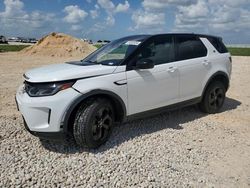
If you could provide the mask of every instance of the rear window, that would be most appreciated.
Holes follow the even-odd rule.
[[[225,45],[223,44],[222,39],[218,38],[210,37],[208,38],[207,38],[210,42],[216,49],[219,53],[228,53],[228,51]]]
[[[203,57],[207,55],[207,50],[206,48],[199,38],[192,36],[178,36],[176,37],[177,51],[177,59],[179,60],[183,60],[196,58]]]

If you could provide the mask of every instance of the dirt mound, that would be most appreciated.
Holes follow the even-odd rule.
[[[29,55],[39,55],[46,56],[65,57],[81,56],[83,57],[91,53],[92,52],[96,49],[94,46],[80,40],[71,36],[61,33],[52,33],[40,39],[35,45],[34,45],[24,49],[20,52]]]

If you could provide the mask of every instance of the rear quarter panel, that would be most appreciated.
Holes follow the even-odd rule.
[[[204,79],[202,84],[204,89],[208,81],[214,74],[218,72],[222,72],[225,73],[230,79],[232,68],[232,64],[229,58],[231,57],[230,53],[219,53],[209,41],[205,38],[201,38],[202,41],[206,46],[208,50],[208,55],[207,59],[211,62],[211,66],[206,75],[204,78]],[[202,94],[202,90],[200,94],[201,96]]]

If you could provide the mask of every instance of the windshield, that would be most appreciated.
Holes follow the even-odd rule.
[[[128,37],[119,39],[111,42],[112,43],[107,44],[88,56],[84,59],[82,61],[83,64],[88,63],[99,64],[112,66],[116,66],[120,65],[121,62],[133,52],[146,37],[142,36],[138,37],[134,36],[135,37]]]

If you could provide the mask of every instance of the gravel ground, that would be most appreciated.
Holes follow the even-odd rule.
[[[249,86],[250,80],[250,57],[233,57],[233,72],[231,86],[221,113],[213,115],[202,114],[193,106],[163,114],[142,120],[137,120],[117,126],[107,144],[96,150],[87,151],[79,148],[73,144],[56,143],[40,140],[25,131],[21,117],[15,108],[14,95],[17,87],[22,81],[22,73],[29,68],[39,66],[48,63],[58,63],[66,60],[62,59],[39,57],[27,57],[14,53],[0,54],[0,72],[1,76],[0,95],[0,187],[53,187],[71,187],[75,186],[92,187],[221,187],[250,187],[250,90]],[[70,59],[79,59],[78,56]]]

